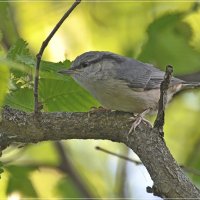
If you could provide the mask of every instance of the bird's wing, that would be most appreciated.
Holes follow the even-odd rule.
[[[153,65],[143,63],[132,59],[128,59],[116,67],[117,75],[118,78],[127,82],[127,85],[131,88],[135,90],[146,90],[155,89],[159,88],[161,83],[163,80],[165,73],[166,72],[161,71],[153,66]],[[174,85],[181,82],[181,80],[173,77],[170,84]]]
[[[150,78],[147,84],[146,83],[146,88],[145,88],[146,90],[151,89],[161,88],[160,87],[160,85],[164,78],[165,72],[161,71],[157,68],[156,69],[153,65],[147,64],[145,65],[147,65],[151,68],[152,72],[150,76]],[[172,86],[182,83],[186,82],[182,80],[175,77],[172,77],[170,82],[170,86]]]

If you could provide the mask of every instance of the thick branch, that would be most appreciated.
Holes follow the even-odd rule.
[[[139,127],[130,135],[127,141],[127,133],[132,123],[127,119],[131,116],[127,113],[111,112],[95,112],[90,114],[86,113],[40,113],[37,117],[32,113],[27,114],[27,113],[9,108],[5,108],[2,113],[2,119],[0,124],[1,144],[0,142],[1,147],[17,142],[28,143],[32,143],[49,140],[76,139],[105,139],[123,143],[130,147],[139,157],[149,172],[154,183],[153,191],[155,195],[171,198],[200,198],[200,192],[190,181],[184,174],[181,168],[179,167],[167,148],[163,139],[158,133],[158,129],[150,128],[141,123]]]

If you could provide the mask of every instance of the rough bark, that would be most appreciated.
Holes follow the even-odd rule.
[[[128,118],[132,115],[128,113],[110,112],[76,113],[42,113],[35,115],[32,113],[27,113],[7,107],[3,109],[0,124],[0,145],[2,149],[11,144],[16,142],[23,143],[34,143],[48,140],[85,139],[104,139],[124,143],[134,151],[138,155],[148,171],[154,183],[153,187],[148,189],[156,195],[165,198],[173,199],[178,198],[190,199],[191,198],[200,198],[200,190],[192,184],[190,180],[186,177],[184,173],[173,158],[166,145],[164,140],[160,135],[158,129],[150,127],[142,123],[136,129],[132,134],[128,136],[128,132],[132,122]]]

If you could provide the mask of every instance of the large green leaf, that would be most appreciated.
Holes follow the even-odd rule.
[[[57,72],[61,69],[70,67],[71,63],[70,61],[66,60],[67,61],[56,63],[48,62],[46,61],[42,61],[41,66],[41,75],[39,87],[39,95],[45,111],[87,111],[93,106],[98,106],[99,104],[88,92],[83,89],[70,77],[61,75]]]
[[[200,54],[194,49],[190,45],[190,40],[192,37],[192,33],[190,25],[184,22],[183,21],[185,15],[182,13],[173,13],[162,16],[156,20],[152,22],[148,29],[147,33],[148,35],[148,39],[146,43],[143,47],[139,59],[145,62],[152,63],[164,69],[167,64],[173,65],[175,69],[175,73],[190,73],[194,71],[200,70]]]
[[[63,62],[56,63],[45,61],[41,61],[40,73],[39,88],[39,101],[41,101],[44,107],[44,111],[88,111],[92,107],[100,104],[86,91],[79,86],[72,78],[58,74],[57,72],[61,69],[65,68],[69,68],[71,62],[67,60]],[[6,99],[5,104],[9,105],[13,107],[27,111],[32,111],[34,103],[33,100],[33,72],[35,61],[29,52],[27,48],[27,44],[23,39],[19,39],[15,45],[10,49],[8,55],[8,59],[13,61],[18,65],[20,64],[24,66],[21,70],[12,66],[12,83],[14,86],[10,91]]]
[[[37,198],[38,196],[35,190],[30,178],[29,179],[29,174],[36,168],[22,166],[10,165],[12,166],[7,166],[6,169],[10,174],[7,187],[7,191],[6,191],[8,195],[12,193],[13,192],[20,192],[21,195],[25,197],[33,197]]]
[[[70,77],[66,77],[66,81],[61,81],[57,80],[43,79],[40,80],[40,87],[39,94],[40,92],[40,97],[44,106],[44,110],[47,111],[88,111],[92,106],[96,106],[99,105],[97,102],[91,95],[75,83]]]
[[[4,104],[8,105],[14,108],[23,110],[29,112],[33,111],[34,100],[33,95],[33,90],[29,88],[22,88],[12,91],[6,96]]]

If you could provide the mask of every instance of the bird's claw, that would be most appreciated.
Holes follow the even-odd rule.
[[[133,121],[132,125],[128,133],[128,137],[132,132],[133,130],[135,133],[135,130],[140,124],[142,122],[147,125],[151,127],[152,127],[151,123],[146,119],[144,117],[150,110],[151,109],[146,109],[145,111],[137,115],[133,115],[135,116],[128,118],[132,121]]]
[[[142,117],[138,115],[139,116],[133,117],[131,117],[130,120],[133,121],[132,125],[128,133],[128,135],[131,134],[132,131],[134,130],[135,133],[135,130],[140,123],[141,123],[142,119]]]

